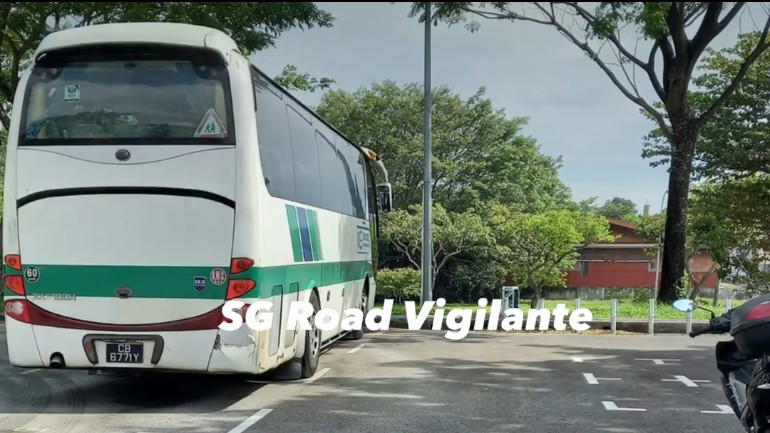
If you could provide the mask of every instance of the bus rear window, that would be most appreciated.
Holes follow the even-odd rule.
[[[231,104],[226,68],[221,61],[210,56],[181,57],[177,54],[165,59],[162,53],[139,51],[132,55],[85,53],[78,55],[61,55],[41,62],[33,68],[27,87],[20,141],[22,145],[125,143],[148,144],[233,143]]]

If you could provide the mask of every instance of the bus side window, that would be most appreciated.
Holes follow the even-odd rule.
[[[270,194],[277,197],[292,199],[295,195],[294,172],[292,150],[290,143],[289,125],[284,101],[275,93],[269,90],[269,84],[262,80],[257,74],[253,73],[253,80],[256,97],[259,108],[256,112],[258,141],[261,163],[266,185]]]
[[[295,188],[294,201],[312,205],[320,205],[321,184],[319,171],[318,152],[315,136],[315,131],[310,122],[288,104],[287,107],[294,166],[294,180]]]

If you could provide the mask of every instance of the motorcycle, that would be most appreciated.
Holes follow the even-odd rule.
[[[730,310],[717,318],[712,311],[697,305],[693,300],[681,299],[674,302],[674,308],[683,312],[689,312],[700,309],[710,312],[711,318],[707,327],[690,332],[690,337],[706,334],[723,334],[729,332],[733,339],[729,341],[719,341],[716,346],[716,355],[717,367],[721,373],[722,388],[730,405],[746,431],[750,433],[770,433],[770,295],[763,295],[752,299],[739,307]]]

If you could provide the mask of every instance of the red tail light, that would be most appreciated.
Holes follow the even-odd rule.
[[[23,280],[21,275],[9,275],[4,277],[4,282],[5,286],[18,295],[23,296],[25,295],[25,290]]]
[[[748,312],[747,316],[747,320],[753,320],[766,319],[770,318],[770,302],[766,303],[762,303],[755,306]]]
[[[228,300],[240,297],[247,293],[256,287],[256,283],[252,280],[244,279],[231,279],[228,285],[226,299]]]
[[[6,265],[15,270],[21,270],[21,260],[19,255],[17,254],[9,254],[4,257],[4,261]]]
[[[243,272],[251,268],[254,264],[254,260],[250,258],[232,258],[231,263],[230,274],[235,274]]]
[[[11,300],[5,302],[5,312],[8,316],[20,321],[28,323],[30,322],[28,309],[26,300]]]

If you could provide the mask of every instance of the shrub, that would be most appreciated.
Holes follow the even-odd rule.
[[[377,293],[387,299],[392,297],[397,303],[402,303],[406,300],[419,300],[421,293],[421,276],[420,271],[410,268],[400,268],[396,269],[384,269],[378,272],[377,277]]]

